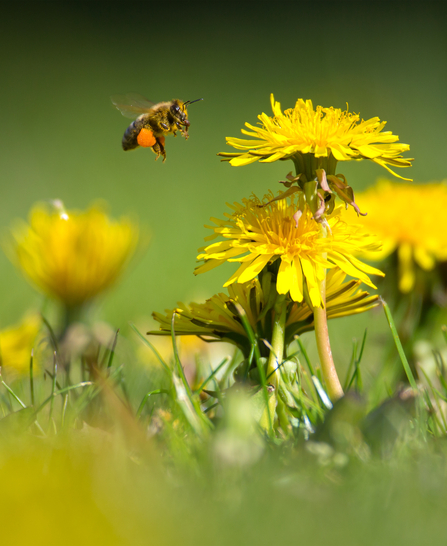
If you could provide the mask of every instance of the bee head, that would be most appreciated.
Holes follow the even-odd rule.
[[[174,117],[177,120],[185,126],[189,126],[190,124],[188,120],[187,110],[187,106],[195,102],[199,101],[204,99],[200,98],[202,99],[197,99],[193,101],[189,101],[183,102],[177,99],[173,100],[170,109],[171,113]]]
[[[186,104],[181,101],[177,100],[173,100],[171,105],[170,108],[171,113],[175,119],[179,121],[179,122],[183,122],[188,119],[187,118]]]

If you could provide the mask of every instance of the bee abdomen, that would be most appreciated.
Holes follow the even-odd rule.
[[[141,116],[132,122],[126,130],[123,137],[122,142],[122,146],[125,151],[131,150],[136,148],[139,146],[137,140],[139,134],[141,130],[144,126],[146,122],[146,116]]]

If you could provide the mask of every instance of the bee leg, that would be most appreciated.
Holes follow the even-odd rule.
[[[153,147],[152,145],[152,150],[156,155],[155,161],[156,160],[157,160],[160,155],[160,152],[158,144],[156,143]]]
[[[156,155],[155,161],[156,160],[157,160],[161,154],[160,146],[158,140],[159,139],[156,139],[156,143],[152,146],[152,150]]]
[[[166,124],[162,122],[160,122],[160,126],[167,131],[169,131],[169,126]]]
[[[166,152],[164,146],[164,142],[165,140],[163,136],[159,137],[157,135],[156,140],[156,142],[152,148],[152,149],[157,156],[156,161],[160,155],[163,157],[163,163],[166,159]]]
[[[161,147],[160,152],[163,158],[163,162],[165,162],[166,158],[166,153],[165,149],[161,144],[160,149]]]
[[[189,135],[186,127],[181,126],[183,125],[177,124],[177,126],[181,134],[185,139],[185,140],[188,139]]]

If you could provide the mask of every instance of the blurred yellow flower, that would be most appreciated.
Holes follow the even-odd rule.
[[[383,247],[381,252],[369,257],[374,260],[382,260],[394,252],[397,253],[399,272],[399,290],[404,293],[410,292],[413,288],[415,283],[415,265],[427,271],[432,270],[438,262],[447,261],[447,232],[445,225],[444,213],[447,209],[447,183],[413,184],[395,183],[382,179],[373,187],[358,195],[358,203],[368,211],[368,216],[362,219],[362,223],[368,231],[377,235],[383,242]]]
[[[1,365],[8,370],[13,370],[28,373],[30,364],[31,351],[35,346],[35,342],[41,326],[42,322],[40,315],[36,313],[30,313],[25,316],[20,323],[8,327],[0,330],[0,345]]]
[[[123,218],[119,221],[110,219],[101,207],[93,206],[85,212],[73,211],[65,212],[62,208],[57,206],[50,210],[47,206],[41,204],[34,207],[30,213],[29,224],[22,222],[14,227],[6,249],[11,259],[37,288],[46,294],[60,300],[68,307],[77,306],[91,299],[114,283],[130,260],[137,246],[139,231],[137,226],[128,218]]]
[[[327,218],[329,234],[327,238],[320,237],[320,226],[313,218],[309,208],[305,206],[297,224],[294,215],[297,209],[296,194],[272,202],[273,193],[269,192],[261,201],[254,195],[249,199],[243,199],[243,204],[234,203],[232,214],[226,214],[227,220],[212,219],[217,226],[207,226],[215,232],[205,240],[210,240],[220,235],[224,240],[199,249],[201,253],[197,258],[206,262],[197,268],[195,273],[199,274],[218,266],[226,261],[242,263],[224,286],[228,286],[235,282],[244,283],[253,279],[270,263],[280,260],[277,276],[277,290],[280,295],[290,292],[292,300],[302,302],[306,287],[313,307],[322,307],[320,281],[324,280],[327,268],[338,267],[347,274],[375,288],[367,274],[374,274],[384,276],[382,272],[363,263],[353,255],[364,252],[379,250],[380,242],[368,233],[361,225],[348,223],[342,219],[342,208],[338,207]]]
[[[409,145],[396,142],[400,139],[390,131],[383,131],[386,124],[377,117],[366,120],[360,119],[360,115],[332,107],[326,108],[319,106],[314,108],[311,100],[298,99],[294,107],[282,112],[280,103],[275,100],[271,93],[272,118],[264,113],[258,116],[260,127],[245,123],[250,131],[242,129],[242,133],[257,140],[249,140],[227,137],[227,144],[243,152],[237,153],[219,153],[234,166],[245,165],[259,160],[263,162],[273,162],[277,160],[292,159],[303,165],[299,172],[305,172],[305,163],[302,156],[309,154],[320,160],[319,165],[315,165],[311,171],[323,167],[329,173],[334,174],[337,161],[357,160],[368,159],[382,166],[396,176],[390,167],[409,167],[412,159],[403,158],[401,154],[409,149]]]
[[[189,336],[193,334],[197,336],[204,336],[209,340],[218,340],[232,343],[240,348],[247,357],[251,348],[251,343],[242,324],[236,303],[242,307],[253,330],[260,338],[267,338],[267,330],[272,319],[266,311],[269,295],[265,293],[259,280],[256,278],[244,284],[233,284],[228,287],[228,294],[222,293],[213,296],[204,303],[180,304],[175,310],[165,310],[165,315],[156,312],[152,315],[160,325],[160,330],[149,332],[156,335],[170,335],[172,315],[175,311],[175,335]],[[334,268],[329,271],[327,278],[327,318],[336,318],[364,312],[377,305],[378,295],[371,296],[365,291],[359,289],[361,281],[344,282],[346,275],[338,268]],[[294,336],[312,330],[314,326],[312,311],[308,305],[304,302],[290,302],[287,313],[285,343],[290,343]]]

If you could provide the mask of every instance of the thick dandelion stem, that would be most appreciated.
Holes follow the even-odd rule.
[[[314,317],[314,326],[318,351],[323,375],[326,385],[328,394],[331,400],[335,401],[342,397],[344,393],[338,377],[332,355],[327,323],[326,304],[326,272],[324,278],[319,284],[322,307],[313,307],[309,301]],[[304,187],[304,192],[306,197],[306,201],[314,216],[319,208],[318,187],[318,180],[312,178],[315,165],[312,165],[312,175],[308,180]],[[327,238],[327,224],[324,220],[319,223],[320,229],[320,238]],[[326,261],[328,256],[324,252],[322,258]],[[298,176],[298,169],[302,166],[295,163]],[[330,168],[335,169],[336,162]]]
[[[331,400],[335,401],[342,397],[344,393],[333,361],[327,323],[326,306],[323,307],[314,307],[313,309],[316,340],[322,372],[326,385],[328,394]],[[326,299],[326,278],[320,284],[320,293],[324,303]]]
[[[286,295],[278,295],[275,304],[275,316],[274,320],[271,344],[271,348],[268,361],[266,375],[268,378],[268,382],[277,387],[279,382],[280,372],[278,368],[282,362],[284,353],[285,337],[285,328],[287,312],[287,304]]]
[[[331,400],[335,401],[342,397],[344,393],[336,370],[332,355],[327,322],[326,303],[326,273],[325,271],[324,279],[320,281],[319,286],[322,307],[313,307],[314,323],[317,347],[319,355],[322,372],[326,385],[328,394]],[[327,226],[321,222],[320,227],[320,236],[324,238],[327,237]],[[322,258],[326,261],[327,257],[325,253]]]

